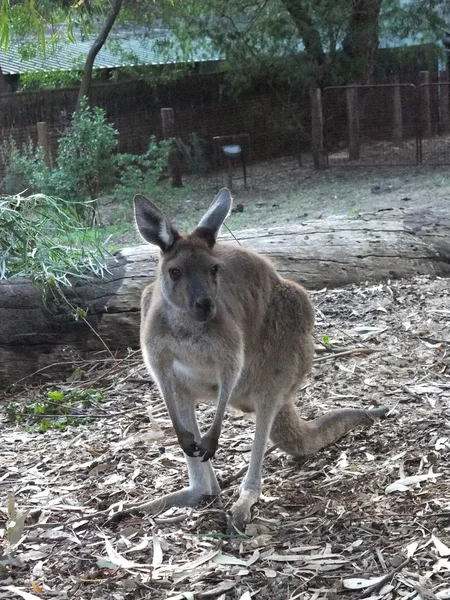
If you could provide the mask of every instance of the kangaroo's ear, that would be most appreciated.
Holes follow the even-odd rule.
[[[232,203],[232,198],[230,192],[227,188],[223,188],[218,193],[211,204],[208,210],[199,223],[193,234],[206,240],[210,247],[214,246],[218,236],[220,228],[230,211]]]
[[[144,240],[152,244],[159,246],[164,253],[172,247],[176,240],[180,238],[180,235],[170,222],[156,206],[148,199],[141,195],[136,195],[134,199],[135,220],[139,232]]]

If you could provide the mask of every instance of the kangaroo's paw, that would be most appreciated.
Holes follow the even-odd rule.
[[[228,524],[228,535],[240,535],[245,534],[246,525],[251,521],[251,508],[259,500],[259,492],[251,490],[243,490],[241,493],[239,498],[236,503],[232,506],[229,517]]]
[[[116,522],[131,514],[137,514],[141,513],[153,515],[159,514],[173,507],[183,507],[194,506],[198,504],[205,498],[209,496],[200,490],[196,490],[191,488],[184,488],[184,489],[165,495],[160,498],[145,503],[137,504],[124,505],[122,510],[112,513],[107,521],[112,522]]]
[[[219,438],[215,435],[209,435],[207,434],[202,437],[198,447],[200,454],[198,455],[202,457],[202,462],[205,462],[214,457],[218,447]]]
[[[194,437],[193,433],[185,429],[180,429],[177,433],[178,440],[180,446],[187,456],[194,457],[199,455],[199,449]]]

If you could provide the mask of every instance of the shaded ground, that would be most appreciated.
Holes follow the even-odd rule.
[[[155,518],[131,517],[119,523],[108,522],[108,507],[124,501],[138,502],[180,488],[186,479],[184,462],[163,404],[147,377],[137,353],[125,363],[94,363],[83,365],[83,379],[42,390],[28,389],[20,397],[29,398],[41,391],[103,386],[107,398],[95,411],[95,423],[39,434],[3,420],[0,471],[2,517],[6,518],[7,492],[14,492],[16,509],[27,514],[24,529],[17,514],[15,527],[3,538],[16,537],[13,554],[2,559],[0,598],[16,598],[17,588],[41,598],[114,599],[150,598],[291,599],[317,600],[338,597],[450,599],[450,295],[448,281],[419,278],[410,282],[357,286],[312,294],[317,310],[316,340],[318,349],[315,368],[298,399],[307,418],[334,407],[385,404],[393,410],[388,419],[370,429],[354,432],[336,445],[301,463],[275,450],[265,459],[263,498],[254,511],[247,538],[228,540],[223,534],[227,510],[237,497],[239,481],[232,478],[248,461],[253,425],[246,417],[227,416],[220,448],[214,463],[224,488],[221,505],[218,501],[199,508],[171,510]],[[201,409],[202,425],[210,420],[213,408]],[[385,488],[400,479],[405,480],[390,493]],[[346,586],[367,586],[352,592]]]
[[[260,163],[251,167],[248,191],[243,188],[243,180],[236,180],[233,191],[234,205],[242,204],[243,212],[230,215],[226,224],[233,230],[295,223],[332,214],[346,214],[401,207],[419,208],[448,206],[449,198],[450,174],[449,167],[404,166],[376,168],[352,166],[333,167],[321,172],[314,171],[306,158],[302,168],[292,157]],[[184,230],[192,228],[197,224],[218,189],[228,183],[224,173],[218,176],[198,177],[193,176],[185,178],[185,189],[173,191],[169,188],[155,201]],[[118,247],[140,243],[132,221],[131,198],[124,198],[123,205],[112,204],[103,206],[102,221],[114,225],[112,239]]]

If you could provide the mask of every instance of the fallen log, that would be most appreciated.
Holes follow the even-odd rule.
[[[108,264],[109,273],[102,279],[77,280],[65,292],[67,301],[43,299],[42,292],[26,280],[15,278],[0,283],[0,384],[2,388],[38,371],[42,379],[53,376],[77,358],[94,357],[106,349],[115,355],[139,346],[140,292],[154,277],[159,253],[150,245],[123,249]],[[412,277],[419,274],[450,276],[450,213],[435,211],[396,211],[392,210],[349,217],[335,217],[280,227],[245,230],[222,238],[233,243],[240,243],[271,258],[282,275],[312,289],[341,286],[354,283]],[[72,307],[79,307],[87,312],[87,319],[74,320]]]

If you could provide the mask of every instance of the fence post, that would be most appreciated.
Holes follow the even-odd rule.
[[[393,143],[397,145],[401,145],[403,138],[403,122],[402,115],[401,92],[401,88],[399,84],[399,78],[397,75],[393,77],[393,83],[396,85],[393,88]]]
[[[448,70],[439,70],[439,83],[442,85],[439,85],[439,116],[441,131],[443,133],[448,131],[450,127],[450,117],[449,94],[449,75]]]
[[[173,187],[182,187],[181,164],[178,154],[178,150],[173,145],[168,156],[168,166],[169,174],[171,178]],[[174,112],[172,108],[162,108],[161,111],[162,127],[163,137],[166,139],[175,137],[175,125]]]
[[[52,161],[50,145],[48,127],[46,122],[37,122],[38,145],[42,147],[44,152],[44,161],[47,167],[52,168]]]
[[[323,122],[322,98],[320,88],[317,88],[310,91],[311,111],[311,147],[315,170],[321,170],[325,168],[324,142],[323,135],[324,131]]]
[[[358,89],[355,87],[346,87],[346,94],[347,114],[348,122],[349,148],[349,160],[359,160],[360,156],[360,129],[359,116],[358,93]]]
[[[421,112],[422,130],[421,132],[423,136],[431,136],[431,113],[430,90],[430,85],[429,87],[430,80],[429,75],[429,71],[420,71],[419,75],[420,79],[420,84],[424,84],[420,88],[420,102]]]

